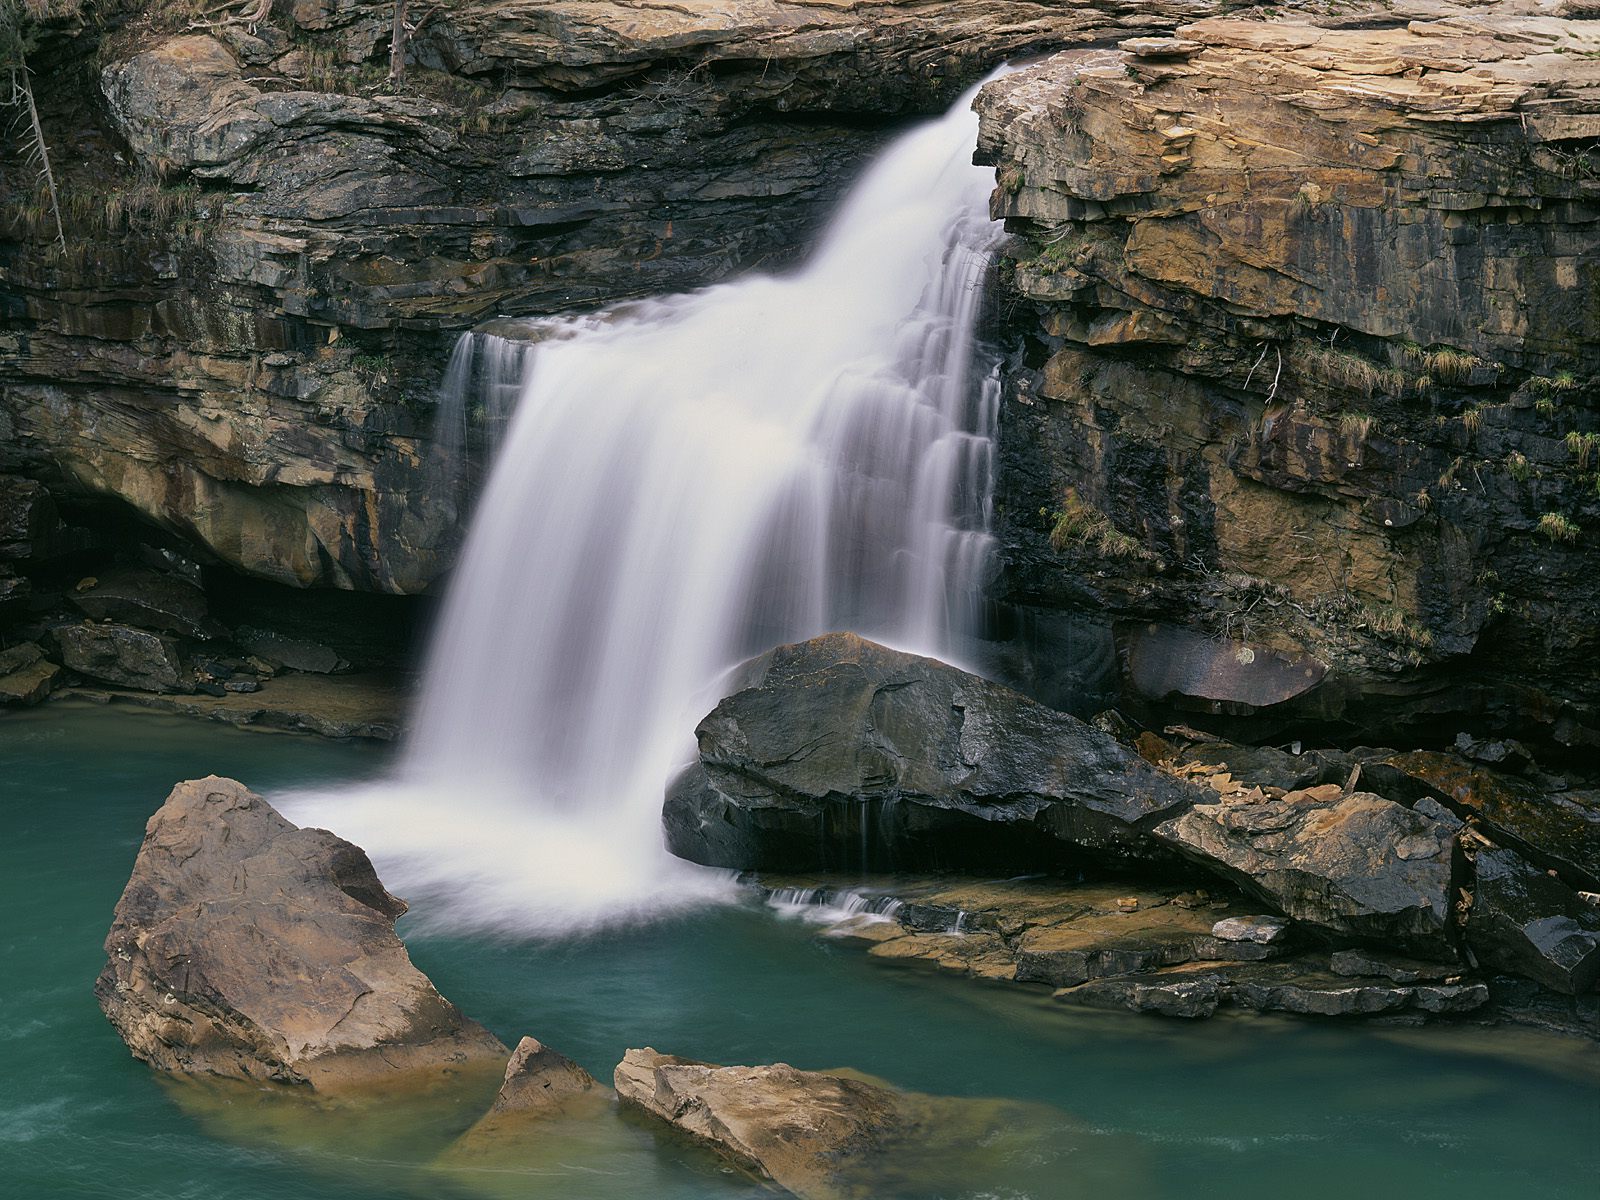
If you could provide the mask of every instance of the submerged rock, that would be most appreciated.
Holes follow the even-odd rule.
[[[786,1064],[752,1067],[715,1065],[663,1054],[649,1048],[627,1050],[613,1078],[620,1100],[666,1122],[760,1178],[768,1179],[801,1197],[840,1195],[844,1177],[903,1130],[905,1122],[900,1095],[890,1089],[841,1075],[798,1070]]]
[[[1371,792],[1343,795],[1336,786],[1328,786],[1272,798],[1199,805],[1159,826],[1153,834],[1185,855],[1232,878],[1240,886],[1261,895],[1293,919],[1345,937],[1376,941],[1436,957],[1454,957],[1448,934],[1452,884],[1452,830]]]
[[[185,692],[194,690],[180,659],[178,644],[172,637],[118,624],[78,624],[57,626],[52,632],[61,650],[63,665],[86,676],[107,683],[136,690],[160,693]]]
[[[336,1088],[392,1078],[403,1072],[436,1072],[504,1059],[506,1048],[450,1004],[412,964],[393,927],[407,906],[385,890],[363,850],[323,830],[297,828],[240,783],[215,776],[178,784],[148,824],[144,841],[105,942],[108,961],[94,989],[104,1012],[137,1057],[163,1070]]]
[[[503,1082],[490,1109],[491,1116],[509,1113],[540,1113],[559,1108],[577,1098],[591,1095],[601,1088],[597,1080],[580,1066],[533,1038],[525,1036],[519,1041],[507,1065]]]
[[[713,866],[801,870],[846,866],[903,868],[1058,865],[1085,851],[1111,859],[1163,857],[1142,831],[1200,796],[1198,790],[1155,769],[1111,737],[1068,715],[1045,708],[1014,691],[937,661],[889,649],[850,634],[835,634],[776,649],[744,665],[735,675],[742,685],[698,725],[699,760],[669,786],[664,815],[669,848],[682,857]]]

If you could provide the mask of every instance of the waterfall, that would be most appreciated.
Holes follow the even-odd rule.
[[[505,423],[426,666],[418,719],[398,779],[377,790],[296,799],[294,818],[320,821],[365,846],[394,885],[452,923],[526,933],[586,927],[694,902],[727,887],[725,879],[669,857],[660,842],[663,783],[693,752],[692,727],[718,700],[717,678],[738,661],[772,645],[845,628],[913,651],[960,659],[961,639],[972,630],[986,564],[998,388],[995,364],[975,346],[976,309],[996,232],[986,213],[993,174],[970,163],[977,128],[968,93],[946,117],[910,131],[890,146],[848,195],[808,263],[788,276],[753,276],[694,293],[629,304],[613,312],[531,322],[524,343],[482,333],[462,340],[441,401],[441,445],[456,454],[465,446],[468,414]]]

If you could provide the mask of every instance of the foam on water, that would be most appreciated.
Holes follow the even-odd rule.
[[[890,147],[848,196],[808,264],[790,276],[760,276],[599,315],[540,322],[527,349],[497,338],[463,342],[442,399],[442,443],[450,453],[464,445],[471,415],[505,426],[428,662],[415,731],[398,778],[375,790],[289,798],[290,816],[330,827],[369,849],[385,879],[441,923],[519,933],[562,932],[645,916],[727,894],[727,878],[672,859],[661,846],[660,809],[665,781],[693,754],[692,727],[719,699],[718,678],[740,659],[773,645],[845,628],[918,652],[957,660],[974,621],[991,544],[988,529],[998,382],[973,337],[982,281],[997,234],[986,213],[993,174],[970,163],[976,128],[968,94],[946,117],[909,132]]]

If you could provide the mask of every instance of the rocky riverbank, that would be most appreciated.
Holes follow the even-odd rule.
[[[875,958],[925,962],[978,978],[1052,985],[1060,1001],[1204,1017],[1222,1005],[1323,1015],[1459,1015],[1485,1006],[1502,976],[1528,980],[1572,1000],[1526,1006],[1523,985],[1504,979],[1505,1012],[1528,1008],[1534,1021],[1597,1035],[1595,993],[1600,977],[1600,892],[1593,890],[1592,851],[1600,842],[1600,800],[1588,776],[1542,772],[1520,744],[1461,742],[1459,753],[1245,747],[1182,728],[1138,731],[1108,712],[1093,726],[950,666],[839,634],[772,651],[736,672],[736,689],[698,726],[700,757],[669,788],[664,821],[675,853],[714,866],[772,871],[787,863],[851,874],[936,868],[962,876],[1003,865],[1040,872],[1039,879],[1003,882],[891,882],[848,890],[841,882],[766,883],[790,903],[846,900],[857,911],[830,931],[870,944]]]

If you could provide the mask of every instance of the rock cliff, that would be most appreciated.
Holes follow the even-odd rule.
[[[462,0],[416,13],[403,83],[387,84],[389,4],[295,0],[249,25],[230,10],[203,22],[172,6],[59,0],[35,65],[47,136],[57,144],[68,245],[52,251],[53,222],[8,161],[0,262],[0,470],[18,470],[78,493],[114,497],[243,571],[292,585],[419,593],[449,564],[459,517],[431,439],[432,404],[453,336],[489,316],[551,313],[701,285],[737,270],[792,259],[863,159],[904,119],[942,108],[967,84],[1011,54],[1151,30],[1227,8],[1229,0],[1127,0],[1101,5],[985,0],[849,4],[736,0],[691,5],[565,0]]]
[[[1382,28],[1322,29],[1288,20],[1209,19],[1111,50],[1065,52],[988,85],[980,95],[980,155],[999,169],[993,209],[1016,235],[1005,266],[1000,320],[1009,355],[998,510],[1007,559],[999,589],[1043,651],[1026,669],[1038,694],[1060,702],[1119,696],[1145,712],[1204,712],[1217,728],[1247,717],[1257,737],[1317,724],[1356,737],[1433,736],[1478,720],[1550,740],[1581,756],[1600,743],[1600,616],[1593,587],[1600,541],[1600,27],[1571,4],[1477,8],[1394,9]]]

